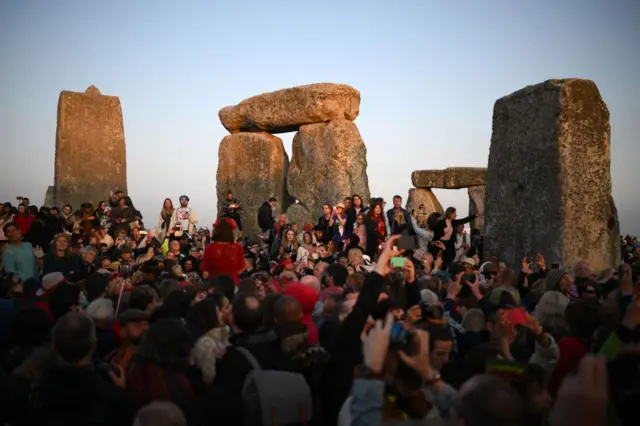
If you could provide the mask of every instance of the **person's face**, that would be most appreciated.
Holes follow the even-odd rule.
[[[348,264],[348,258],[344,257],[340,257],[338,261],[341,264],[345,266]]]
[[[134,239],[138,239],[140,236],[140,230],[138,228],[134,228],[132,231],[132,234]]]
[[[304,235],[304,243],[307,244],[311,244],[312,242],[312,238],[310,234],[306,233]]]
[[[353,205],[356,207],[361,207],[362,205],[362,200],[359,196],[355,196],[354,198],[353,196]]]
[[[381,213],[382,209],[380,205],[376,205],[373,211],[374,215],[378,216],[382,214]]]
[[[327,216],[328,215],[331,213],[331,209],[330,206],[326,205],[323,205],[322,207],[323,215]]]
[[[464,230],[464,225],[459,225],[455,228],[457,229],[457,233],[462,234]]]
[[[282,224],[286,224],[287,222],[287,216],[285,214],[281,214],[279,217],[279,222]]]
[[[106,258],[107,259],[103,259],[100,264],[100,268],[105,269],[110,269],[111,265],[111,263],[110,259]]]
[[[253,254],[257,254],[259,250],[259,246],[256,244],[254,244],[249,247],[249,251]]]
[[[597,294],[595,288],[592,286],[587,286],[583,291],[581,295],[583,299],[590,300],[596,300],[597,298]]]
[[[24,213],[28,210],[27,209],[24,205],[20,204],[22,205],[19,205],[18,210],[21,215],[26,214]]]
[[[232,193],[228,193],[230,194],[227,194],[227,199],[230,200],[233,198],[233,194]]]
[[[272,201],[270,202],[269,203],[272,208],[274,208],[276,206],[276,202]]]
[[[101,203],[99,206],[100,211],[101,210],[104,210],[106,207],[105,203]]]
[[[147,321],[141,321],[137,322],[133,322],[126,324],[123,330],[123,333],[126,340],[134,344],[138,344],[144,334],[148,331],[149,326]]]
[[[318,255],[321,257],[325,257],[327,256],[327,252],[326,247],[323,246],[318,249]]]
[[[442,369],[449,361],[451,352],[453,347],[453,341],[438,341],[438,339],[435,343],[434,348],[432,349],[430,358],[432,367],[438,371]]]
[[[182,207],[187,207],[188,203],[188,200],[184,197],[180,199],[180,203]]]
[[[62,237],[57,239],[56,238],[55,245],[56,250],[61,251],[65,251],[69,247],[69,243],[66,237]]]
[[[358,225],[362,225],[364,222],[364,216],[362,215],[358,215],[357,218],[357,223]]]
[[[341,216],[344,215],[344,208],[341,206],[340,206],[336,208],[336,213]]]
[[[170,250],[173,252],[179,252],[180,250],[180,242],[175,240],[171,242],[170,246]]]
[[[67,206],[66,205],[63,209],[63,212],[65,216],[69,216],[71,213],[71,208]]]
[[[170,209],[172,205],[172,204],[171,200],[168,199],[164,201],[164,206],[166,209]]]
[[[176,257],[174,252],[172,251],[170,251],[166,253],[166,259],[175,259]]]
[[[59,215],[59,210],[55,208],[52,208],[50,211],[50,215],[55,217]]]
[[[581,262],[576,265],[576,276],[579,277],[585,278],[590,276],[591,272],[589,266],[586,262]]]
[[[93,251],[89,251],[85,253],[84,253],[83,257],[86,263],[93,264],[95,261],[96,257],[96,253]]]
[[[19,241],[21,238],[21,234],[19,230],[16,226],[9,226],[6,232],[6,236],[9,241]]]
[[[219,310],[219,315],[220,315],[219,319],[221,319],[221,323],[228,324],[229,324],[230,314],[230,303],[228,299],[223,297],[222,301],[222,305]]]
[[[348,199],[345,199],[344,201],[345,209],[348,209],[352,207],[352,201]]]
[[[122,207],[123,207],[127,204],[126,203],[124,199],[125,198],[121,198],[119,201],[119,205]]]
[[[191,272],[193,269],[193,264],[191,260],[186,260],[184,264],[184,268],[185,272]]]
[[[132,258],[132,253],[130,252],[124,252],[120,254],[123,261],[127,262],[131,260]]]
[[[402,200],[401,198],[397,197],[396,196],[393,200],[393,202],[394,208],[398,209],[401,208]]]
[[[264,300],[264,299],[266,296],[266,291],[264,285],[258,285],[257,288],[257,296],[260,300]]]
[[[318,263],[314,268],[314,275],[319,281],[326,268],[326,265],[323,263]]]
[[[566,293],[568,292],[570,288],[573,284],[573,278],[568,274],[564,274],[559,283],[559,287],[561,291],[561,292]]]
[[[295,235],[293,231],[292,230],[288,230],[286,234],[286,238],[288,242],[293,242]]]
[[[546,417],[550,411],[552,404],[552,399],[546,387],[537,383],[532,385],[532,387],[528,393],[527,398],[525,402],[528,408],[528,412],[540,417]]]

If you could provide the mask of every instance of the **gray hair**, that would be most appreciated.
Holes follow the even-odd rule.
[[[91,252],[97,255],[98,254],[98,250],[93,246],[86,246],[81,249],[81,254],[86,254]]]
[[[134,421],[133,426],[186,426],[187,422],[183,412],[176,404],[166,401],[154,401],[139,410]]]
[[[479,332],[484,330],[486,326],[485,317],[484,312],[480,309],[475,308],[467,311],[464,316],[461,324],[465,330],[475,332]]]
[[[547,319],[558,317],[564,317],[565,311],[569,303],[569,299],[565,295],[558,291],[548,291],[543,294],[535,308],[533,314],[533,315],[543,326]]]
[[[98,298],[91,302],[88,306],[86,310],[86,314],[94,320],[97,321],[112,321],[114,318],[115,312],[113,304],[111,300],[103,298]]]
[[[300,282],[312,288],[317,292],[319,292],[321,287],[320,282],[316,277],[311,275],[308,275],[301,278]]]

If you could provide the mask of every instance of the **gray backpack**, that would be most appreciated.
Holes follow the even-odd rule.
[[[242,396],[244,404],[244,412],[245,426],[281,426],[308,425],[313,415],[313,406],[311,390],[302,374],[275,370],[263,370],[255,358],[245,347],[235,347],[249,362],[253,368],[245,379],[242,391]]]

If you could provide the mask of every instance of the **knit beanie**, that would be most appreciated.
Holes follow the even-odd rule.
[[[548,272],[547,276],[545,281],[547,290],[553,290],[557,289],[557,285],[566,273],[566,271],[559,269],[553,269]]]

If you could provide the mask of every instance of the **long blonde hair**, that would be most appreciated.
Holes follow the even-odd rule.
[[[161,212],[161,217],[164,219],[172,215],[174,211],[173,203],[171,199],[170,198],[166,198],[163,202],[163,204]],[[171,203],[171,207],[169,208],[166,207],[166,201],[168,201]]]

